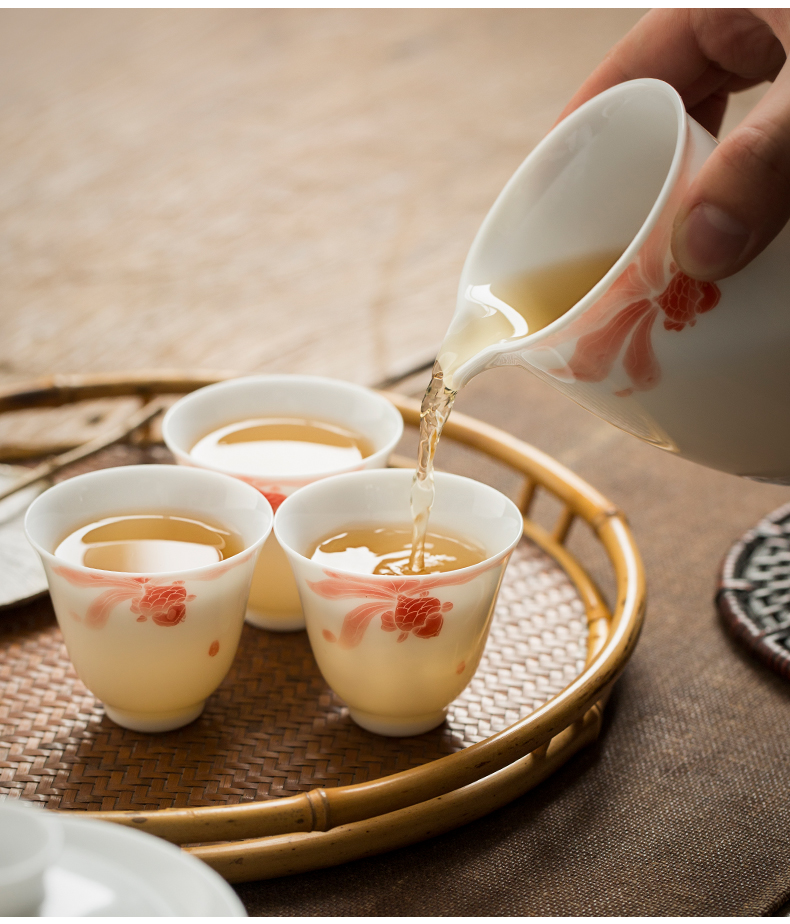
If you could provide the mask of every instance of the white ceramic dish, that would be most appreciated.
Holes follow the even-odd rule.
[[[26,803],[16,801],[0,803],[0,916],[26,916],[35,914],[43,899],[45,872],[61,854],[64,837],[63,830],[51,813],[45,814]]]
[[[204,916],[244,917],[247,913],[233,889],[210,867],[171,844],[151,835],[110,823],[58,815],[65,833],[65,843],[60,857],[45,873],[45,898],[39,915],[53,917],[110,916]]]
[[[48,482],[41,482],[22,490],[0,502],[0,572],[3,576],[0,586],[0,610],[31,601],[47,592],[47,578],[38,556],[25,538],[23,522],[26,511],[31,502],[48,486]],[[26,470],[20,466],[7,466],[0,463],[0,491],[10,487]]]

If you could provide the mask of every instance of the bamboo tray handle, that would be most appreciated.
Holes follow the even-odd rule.
[[[502,769],[458,790],[372,818],[336,827],[327,832],[299,833],[241,841],[233,843],[186,848],[188,852],[207,863],[231,883],[273,878],[333,866],[407,846],[439,835],[476,820],[516,799],[546,779],[580,749],[595,740],[601,728],[602,708],[595,704],[581,720],[554,737],[547,747],[541,748]]]
[[[166,402],[161,399],[153,399],[134,412],[123,422],[108,432],[70,450],[48,459],[21,475],[7,488],[0,491],[0,501],[29,486],[50,477],[73,464],[128,438],[137,430],[148,424],[166,408]]]
[[[144,399],[163,394],[184,394],[225,379],[236,377],[237,373],[223,371],[186,373],[179,371],[159,371],[142,370],[113,374],[57,374],[40,378],[20,385],[0,386],[0,414],[9,411],[42,407],[58,407],[79,401],[107,397],[116,397],[136,395]]]

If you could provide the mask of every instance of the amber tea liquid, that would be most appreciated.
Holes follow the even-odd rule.
[[[409,568],[412,532],[408,527],[351,528],[324,538],[308,551],[308,557],[322,565],[366,574],[389,575],[407,575],[413,573]],[[475,543],[446,535],[427,533],[424,541],[422,574],[451,571],[477,564],[486,558],[486,552]]]
[[[151,573],[186,570],[218,563],[244,550],[245,546],[240,535],[220,525],[186,516],[166,513],[144,513],[104,518],[81,527],[67,536],[55,549],[55,556],[70,563],[105,571]]]
[[[208,434],[196,443],[189,454],[198,462],[242,474],[286,474],[290,476],[305,476],[352,466],[373,453],[373,447],[368,440],[347,429],[326,422],[297,418],[264,418],[246,420],[225,426]]]

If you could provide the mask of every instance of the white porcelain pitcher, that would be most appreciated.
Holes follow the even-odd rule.
[[[790,224],[746,269],[715,284],[693,281],[677,269],[670,250],[672,223],[683,195],[718,142],[686,113],[680,95],[662,80],[642,79],[620,84],[586,103],[552,130],[522,164],[497,199],[476,236],[463,269],[456,312],[439,356],[443,369],[453,368],[448,384],[457,389],[482,370],[499,365],[524,365],[591,412],[652,444],[713,468],[762,480],[790,482]],[[496,343],[468,359],[454,351],[454,338],[472,315],[485,310],[474,298],[474,288],[543,267],[610,250],[623,250],[622,256],[584,298],[557,320],[533,334]]]

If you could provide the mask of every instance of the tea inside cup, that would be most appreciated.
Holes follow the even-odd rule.
[[[83,683],[104,703],[106,714],[119,725],[138,731],[157,732],[175,729],[195,719],[202,712],[206,699],[225,677],[238,647],[255,560],[272,527],[272,508],[261,494],[242,482],[217,473],[168,465],[142,465],[106,469],[69,479],[44,492],[29,508],[25,523],[26,534],[43,561],[55,612],[72,662]],[[136,571],[126,565],[113,569],[106,556],[111,542],[97,542],[103,567],[92,567],[62,550],[74,539],[78,545],[85,526],[100,524],[84,536],[102,535],[107,521],[167,513],[193,527],[197,523],[222,524],[216,530],[237,536],[239,550],[196,567],[179,566],[177,557],[163,557],[160,568],[149,557],[147,570]],[[164,543],[154,541],[154,552]]]
[[[334,379],[302,375],[266,375],[235,379],[202,388],[182,398],[168,412],[162,425],[165,442],[180,464],[222,472],[247,482],[266,496],[275,510],[288,495],[309,483],[340,472],[384,467],[403,432],[402,416],[386,398],[367,388]],[[289,562],[273,534],[264,545],[254,574],[246,620],[254,626],[276,631],[294,631],[304,628],[304,617]]]
[[[383,470],[334,476],[305,487],[284,501],[275,515],[275,533],[290,560],[300,594],[313,653],[326,682],[348,706],[351,718],[364,728],[380,734],[398,736],[421,734],[442,722],[448,707],[473,677],[484,648],[501,579],[509,557],[522,534],[523,520],[516,506],[499,491],[470,479],[445,473],[436,473],[436,497],[431,515],[430,531],[481,548],[482,561],[455,570],[416,574],[379,574],[330,565],[310,557],[321,539],[352,529],[375,529],[388,526],[411,527],[409,495],[413,472],[406,470]]]

